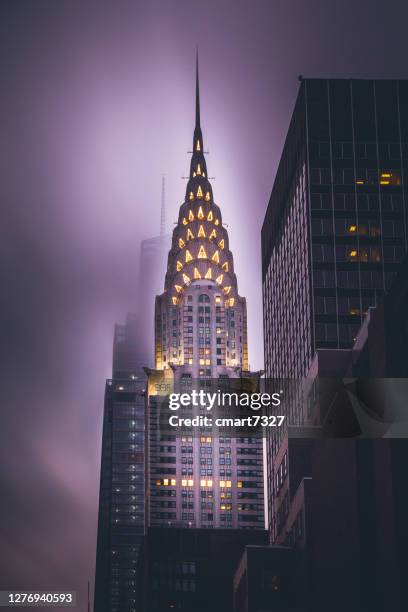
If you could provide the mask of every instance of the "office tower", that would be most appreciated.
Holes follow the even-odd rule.
[[[163,175],[161,189],[161,200],[160,231],[159,235],[142,241],[141,243],[137,302],[138,324],[138,355],[144,366],[152,367],[154,362],[154,312],[155,296],[160,292],[166,270],[167,255],[171,244],[171,237],[166,231],[165,188],[165,178]]]
[[[195,385],[211,384],[211,380],[252,379],[256,383],[257,375],[248,372],[246,300],[239,295],[227,230],[223,225],[221,211],[214,201],[212,187],[208,177],[200,119],[198,61],[196,71],[196,98],[193,149],[185,196],[173,234],[163,293],[156,297],[155,320],[155,370],[149,377],[148,394],[147,475],[147,494],[148,526],[263,528],[263,495],[262,440],[256,436],[236,438],[227,431],[203,430],[197,437],[193,431],[159,436],[156,420],[163,389],[167,384]]]
[[[390,286],[407,249],[407,192],[406,179],[408,152],[408,81],[302,79],[262,230],[262,258],[265,358],[265,371],[268,378],[288,378],[298,380],[308,375],[317,351],[330,350],[343,351],[351,348],[369,307],[376,306],[380,298]],[[270,436],[267,446],[269,514],[272,542],[283,536],[284,519],[290,512],[290,501],[286,495],[284,483],[289,463],[282,430]],[[300,386],[293,385],[293,396],[286,403],[292,425],[302,425],[309,419],[307,403],[302,400]]]
[[[146,377],[142,369],[143,364],[138,353],[138,325],[136,315],[127,315],[126,325],[115,325],[113,352],[113,378],[106,381],[104,408],[97,545],[94,608],[95,612],[136,612],[136,568],[144,530],[144,421]]]

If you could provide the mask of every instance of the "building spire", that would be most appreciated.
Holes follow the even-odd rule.
[[[161,208],[160,229],[160,235],[162,238],[165,234],[165,175],[162,175],[161,199]]]
[[[195,126],[196,128],[200,128],[200,108],[199,87],[199,76],[198,55],[198,48],[197,46],[196,53],[196,109]]]

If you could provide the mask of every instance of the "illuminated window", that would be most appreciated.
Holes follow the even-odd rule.
[[[206,273],[204,278],[208,280],[211,280],[212,278],[212,272],[211,268],[209,268]]]
[[[185,243],[183,239],[181,238],[179,238],[178,245],[179,243],[179,248],[183,248],[185,245]]]
[[[231,286],[226,286],[225,288],[224,286],[224,290],[223,288],[225,294],[227,295],[229,294],[231,290]]]
[[[231,488],[232,484],[233,483],[229,480],[228,479],[225,483],[226,488]]]
[[[243,483],[242,481],[238,481],[237,484],[237,488],[242,488],[243,484]]]
[[[213,229],[209,237],[209,240],[213,239],[211,238],[216,238],[217,234],[215,229]]]
[[[354,258],[358,257],[357,256],[357,250],[351,250],[349,253],[349,257]]]
[[[197,172],[196,170],[197,175],[201,175],[201,168],[199,163],[197,166]]]
[[[175,285],[175,288],[178,294],[179,293],[182,291],[182,286],[178,285]]]
[[[203,225],[200,225],[199,229],[198,234],[197,233],[198,238],[205,238],[206,236],[205,231]]]
[[[189,250],[187,249],[186,248],[185,257],[185,261],[186,263],[190,261],[192,261],[193,258]]]
[[[184,283],[188,285],[190,283],[190,279],[188,275],[184,273],[182,274]]]
[[[229,301],[229,306],[232,307],[234,306],[235,299],[234,298],[230,298]]]
[[[219,225],[219,221],[217,218],[214,223],[217,227]]]
[[[217,304],[221,303],[221,296],[217,295],[216,297],[215,295],[215,301]]]
[[[208,487],[212,487],[213,483],[213,481],[211,480],[207,480],[207,485]]]
[[[208,201],[206,202],[210,201],[210,193],[211,192],[207,191],[205,197],[205,201]]]
[[[189,212],[189,213],[188,217],[189,221],[194,221],[194,215],[191,209]]]
[[[212,257],[212,261],[213,261],[218,264],[219,262],[219,254],[218,250],[216,251],[215,252]]]
[[[174,486],[176,485],[176,479],[171,479],[171,485]]]
[[[194,193],[191,191],[190,190],[189,196],[189,200],[192,201],[194,200]]]
[[[362,185],[366,184],[365,183],[365,181],[361,179],[357,179],[359,180],[356,180],[356,184],[361,186]]]
[[[197,218],[200,220],[204,219],[204,215],[202,207],[200,206],[198,211]]]
[[[186,487],[187,485],[187,481],[186,479],[182,479],[181,483],[183,487]]]
[[[357,226],[353,224],[348,227],[349,234],[350,233],[355,233],[357,230]]]
[[[183,218],[183,222],[182,220],[183,225],[187,225],[188,222],[186,218]]]
[[[212,442],[212,438],[213,437],[210,436],[206,437],[206,441],[207,443],[211,443]]]
[[[163,478],[163,484],[164,486],[168,486],[169,485],[169,481],[166,477],[164,480]]]
[[[206,480],[201,480],[200,482],[200,486],[203,487],[207,486],[206,485]]]
[[[190,228],[189,227],[187,231],[187,235],[186,239],[188,240],[192,240],[194,239],[194,235]]]
[[[213,215],[212,211],[209,211],[208,216],[207,214],[207,219],[208,221],[212,221],[213,219]]]
[[[224,249],[225,245],[225,242],[223,238],[219,243],[219,247],[222,249]]]
[[[223,281],[223,274],[221,274],[215,279],[217,284],[221,285]]]
[[[161,480],[159,479],[160,480],[156,480],[156,486],[160,486],[161,484]]]
[[[227,272],[229,268],[229,265],[227,261],[222,265],[222,269]]]
[[[176,268],[178,272],[179,271],[183,268],[183,264],[178,260],[176,264]]]
[[[203,193],[201,187],[202,186],[199,186],[197,192],[197,196],[200,200],[203,196]]]
[[[200,140],[198,139],[196,143],[196,151],[201,151],[201,149]]]
[[[219,484],[220,484],[220,487],[224,488],[225,486],[225,481],[221,480]]]
[[[198,258],[205,259],[207,258],[207,255],[203,245],[202,245],[199,250],[198,254]]]
[[[174,296],[173,295],[172,300],[173,305],[177,305],[177,297]]]
[[[193,486],[194,483],[192,479],[189,479],[188,482],[188,486],[191,486],[189,487]]]
[[[199,271],[195,266],[194,269],[194,279],[198,280],[201,279],[201,275]]]

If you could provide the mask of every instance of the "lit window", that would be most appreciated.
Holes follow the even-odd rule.
[[[173,305],[177,305],[177,297],[174,296],[173,295],[172,300]]]
[[[178,294],[179,293],[182,291],[182,287],[179,285],[175,285],[175,288]]]
[[[210,436],[206,438],[206,442],[209,443],[213,442],[212,441],[212,437]]]
[[[204,215],[202,207],[200,205],[197,216],[199,220],[200,220],[204,219]]]
[[[187,485],[187,481],[186,479],[182,479],[181,483],[183,487],[186,487]]]
[[[198,258],[205,259],[207,258],[207,256],[206,252],[204,248],[204,246],[201,246],[198,253]]]
[[[219,247],[222,249],[224,249],[225,245],[225,242],[223,238],[219,243]]]
[[[207,480],[207,485],[208,487],[212,487],[213,483],[213,481],[211,480]]]
[[[351,250],[349,253],[349,257],[353,258],[357,257],[357,251],[355,250]]]
[[[215,229],[213,229],[209,237],[209,240],[213,239],[211,238],[216,238],[217,234]]]
[[[190,283],[190,279],[188,275],[184,273],[182,274],[184,283],[188,285]]]
[[[201,149],[200,140],[198,139],[196,143],[196,151],[201,151]]]
[[[197,172],[196,170],[197,175],[201,175],[201,168],[199,163],[197,166]]]
[[[217,227],[219,225],[219,221],[217,218],[214,223]]]
[[[194,483],[192,479],[189,479],[188,482],[188,486],[191,486],[189,487],[193,486]]]
[[[215,279],[217,284],[221,285],[223,281],[223,274],[221,274]]]
[[[203,193],[201,187],[202,186],[199,186],[197,192],[197,196],[200,200],[203,196]]]
[[[365,181],[361,179],[357,179],[359,180],[356,180],[356,184],[359,185],[364,185],[365,183]]]
[[[194,239],[194,235],[190,228],[188,228],[187,233],[186,239],[188,240],[192,240]]]
[[[238,481],[237,484],[237,488],[241,488],[243,487],[243,483],[242,481]]]
[[[199,271],[195,266],[194,269],[194,279],[198,280],[201,279],[201,275]]]
[[[226,488],[231,488],[232,484],[233,483],[229,480],[228,479],[225,483]]]
[[[218,264],[219,262],[219,254],[218,250],[213,254],[212,259],[213,261]]]
[[[163,484],[164,486],[168,486],[169,485],[169,481],[166,477],[164,480],[163,478]]]
[[[205,231],[203,225],[200,225],[199,229],[198,234],[197,233],[198,238],[205,238],[206,236]]]
[[[221,296],[217,295],[215,298],[215,302],[218,304],[221,303]]]
[[[192,191],[189,193],[189,197],[190,201],[193,201],[194,199],[194,194]]]
[[[355,233],[357,230],[357,226],[353,224],[351,225],[350,225],[348,229],[349,233]]]
[[[210,193],[211,192],[207,191],[205,197],[205,199],[207,202],[210,201]]]
[[[200,486],[203,487],[207,486],[206,485],[206,480],[201,480],[200,482]]]
[[[220,487],[224,488],[225,486],[225,482],[226,481],[222,480],[220,482]]]
[[[211,280],[212,278],[212,272],[211,268],[209,268],[206,273],[204,278],[208,280]]]
[[[171,485],[174,486],[176,485],[176,479],[171,479]]]
[[[193,258],[189,250],[187,248],[186,250],[185,257],[185,261],[186,263],[190,261],[192,261]]]
[[[189,212],[189,213],[188,217],[189,221],[194,221],[194,215],[191,209]]]
[[[183,268],[183,264],[178,260],[176,263],[176,267],[177,271],[179,271]]]
[[[229,265],[227,261],[222,265],[222,269],[227,272],[229,268]]]
[[[234,298],[230,298],[229,301],[229,306],[232,307],[234,306],[235,300]]]
[[[185,246],[185,243],[183,239],[181,238],[179,238],[179,242],[178,242],[180,250],[181,249]]]
[[[224,286],[224,290],[223,288],[225,294],[227,295],[229,294],[231,290],[231,286],[226,286],[225,288]]]
[[[156,480],[156,486],[160,486],[161,484],[161,480],[159,479],[160,480]]]
[[[183,222],[182,220],[183,225],[187,225],[188,222],[186,218],[183,218]]]

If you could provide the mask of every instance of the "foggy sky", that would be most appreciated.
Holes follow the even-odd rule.
[[[104,381],[110,374],[113,325],[137,304],[139,240],[156,235],[159,231],[161,174],[166,174],[168,232],[172,228],[184,195],[194,123],[194,53],[198,44],[200,56],[201,120],[214,196],[228,228],[240,293],[248,299],[250,367],[262,368],[260,230],[298,88],[297,75],[331,77],[407,77],[407,8],[404,2],[301,0],[188,0],[86,2],[81,0],[2,0],[0,11],[1,61],[0,149],[1,185],[1,318],[2,380],[0,438],[0,588],[71,588],[84,593],[88,577],[93,580]],[[87,610],[84,598],[78,610]]]

